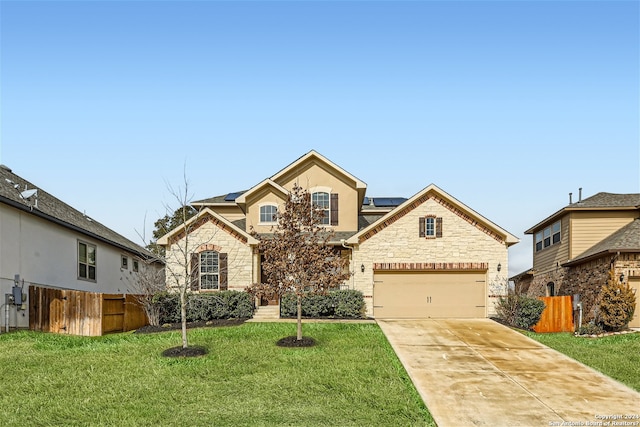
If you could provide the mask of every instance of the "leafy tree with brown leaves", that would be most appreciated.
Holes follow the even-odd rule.
[[[621,283],[618,278],[613,268],[609,272],[609,278],[607,284],[602,287],[599,308],[599,315],[600,319],[607,329],[614,330],[618,330],[628,325],[634,314],[636,303],[636,296],[628,283]]]
[[[252,234],[260,240],[259,249],[264,258],[262,265],[263,274],[262,283],[252,285],[248,290],[252,294],[269,298],[276,296],[280,297],[288,293],[294,293],[297,298],[297,341],[302,341],[302,297],[311,294],[326,294],[329,290],[337,288],[350,277],[346,264],[348,261],[341,258],[329,243],[334,235],[333,231],[321,225],[324,212],[312,203],[309,192],[295,184],[288,196],[284,210],[276,214],[277,225],[273,230],[273,235],[261,236],[252,229]]]

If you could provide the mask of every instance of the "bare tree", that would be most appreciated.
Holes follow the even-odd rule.
[[[165,270],[163,261],[158,258],[149,258],[135,257],[134,262],[138,267],[131,279],[128,288],[133,297],[142,308],[146,315],[150,325],[158,326],[160,322],[160,309],[154,300],[154,296],[165,289]]]
[[[252,229],[252,234],[260,241],[259,248],[264,257],[262,265],[264,276],[262,283],[252,285],[248,290],[255,295],[269,297],[277,296],[281,298],[285,293],[294,293],[297,298],[297,341],[302,341],[301,299],[308,294],[323,294],[338,287],[350,277],[346,264],[348,261],[341,258],[328,243],[335,233],[321,225],[324,214],[323,210],[312,204],[310,194],[296,184],[288,196],[284,211],[276,213],[277,225],[272,236],[260,236]]]

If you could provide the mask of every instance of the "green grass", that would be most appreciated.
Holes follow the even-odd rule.
[[[312,426],[413,426],[436,425],[378,326],[374,324],[304,324],[303,333],[319,342],[314,348],[281,348],[274,345],[278,339],[295,333],[295,325],[282,323],[247,323],[236,327],[195,329],[189,332],[190,344],[205,346],[210,353],[202,358],[180,359],[162,358],[161,351],[180,344],[179,332],[142,335],[129,333],[87,338],[24,331],[0,335],[0,417],[3,425],[27,425],[50,426],[66,425],[169,426],[264,426],[279,425]]]
[[[640,392],[640,333],[608,336],[594,339],[574,336],[570,333],[560,333],[538,334],[531,332],[523,332],[529,337],[607,375],[612,378]]]

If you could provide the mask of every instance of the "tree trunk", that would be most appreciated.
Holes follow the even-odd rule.
[[[297,340],[300,341],[302,340],[302,318],[301,313],[302,309],[301,304],[301,295],[298,295],[297,298]]]
[[[188,348],[187,334],[187,330],[186,301],[186,293],[184,290],[180,292],[181,311],[182,333],[182,348]]]

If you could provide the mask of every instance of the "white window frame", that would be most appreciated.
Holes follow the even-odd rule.
[[[432,216],[429,216],[425,217],[425,237],[428,238],[435,238],[436,236],[436,217]]]
[[[260,204],[259,207],[259,224],[263,225],[266,224],[276,224],[278,220],[274,217],[278,214],[278,205],[275,203],[266,203],[264,204]],[[264,221],[263,218],[263,208],[274,208],[275,212],[272,217],[273,218],[269,221]]]
[[[219,252],[215,251],[204,251],[199,253],[199,290],[215,291],[220,289],[220,261]],[[211,287],[207,282],[207,286],[203,286],[203,277],[206,281],[207,276],[211,278]],[[213,261],[215,259],[214,263],[209,264],[209,260]],[[211,254],[212,258],[208,258]]]
[[[319,210],[323,211],[325,214],[321,220],[320,225],[327,225],[327,226],[331,224],[331,220],[330,216],[331,214],[331,195],[330,191],[324,191],[324,189],[320,189],[313,192],[311,198],[312,208],[315,207]],[[326,206],[319,204],[317,199],[319,194],[326,195]]]
[[[78,240],[77,245],[77,279],[82,280],[93,282],[97,282],[97,246],[93,244],[83,241]],[[83,261],[81,257],[81,246],[85,246],[85,260]],[[90,249],[94,250],[93,251],[93,262],[89,259]],[[84,275],[81,274],[81,266],[85,267],[84,271]],[[93,268],[93,279],[91,276],[91,268]]]

